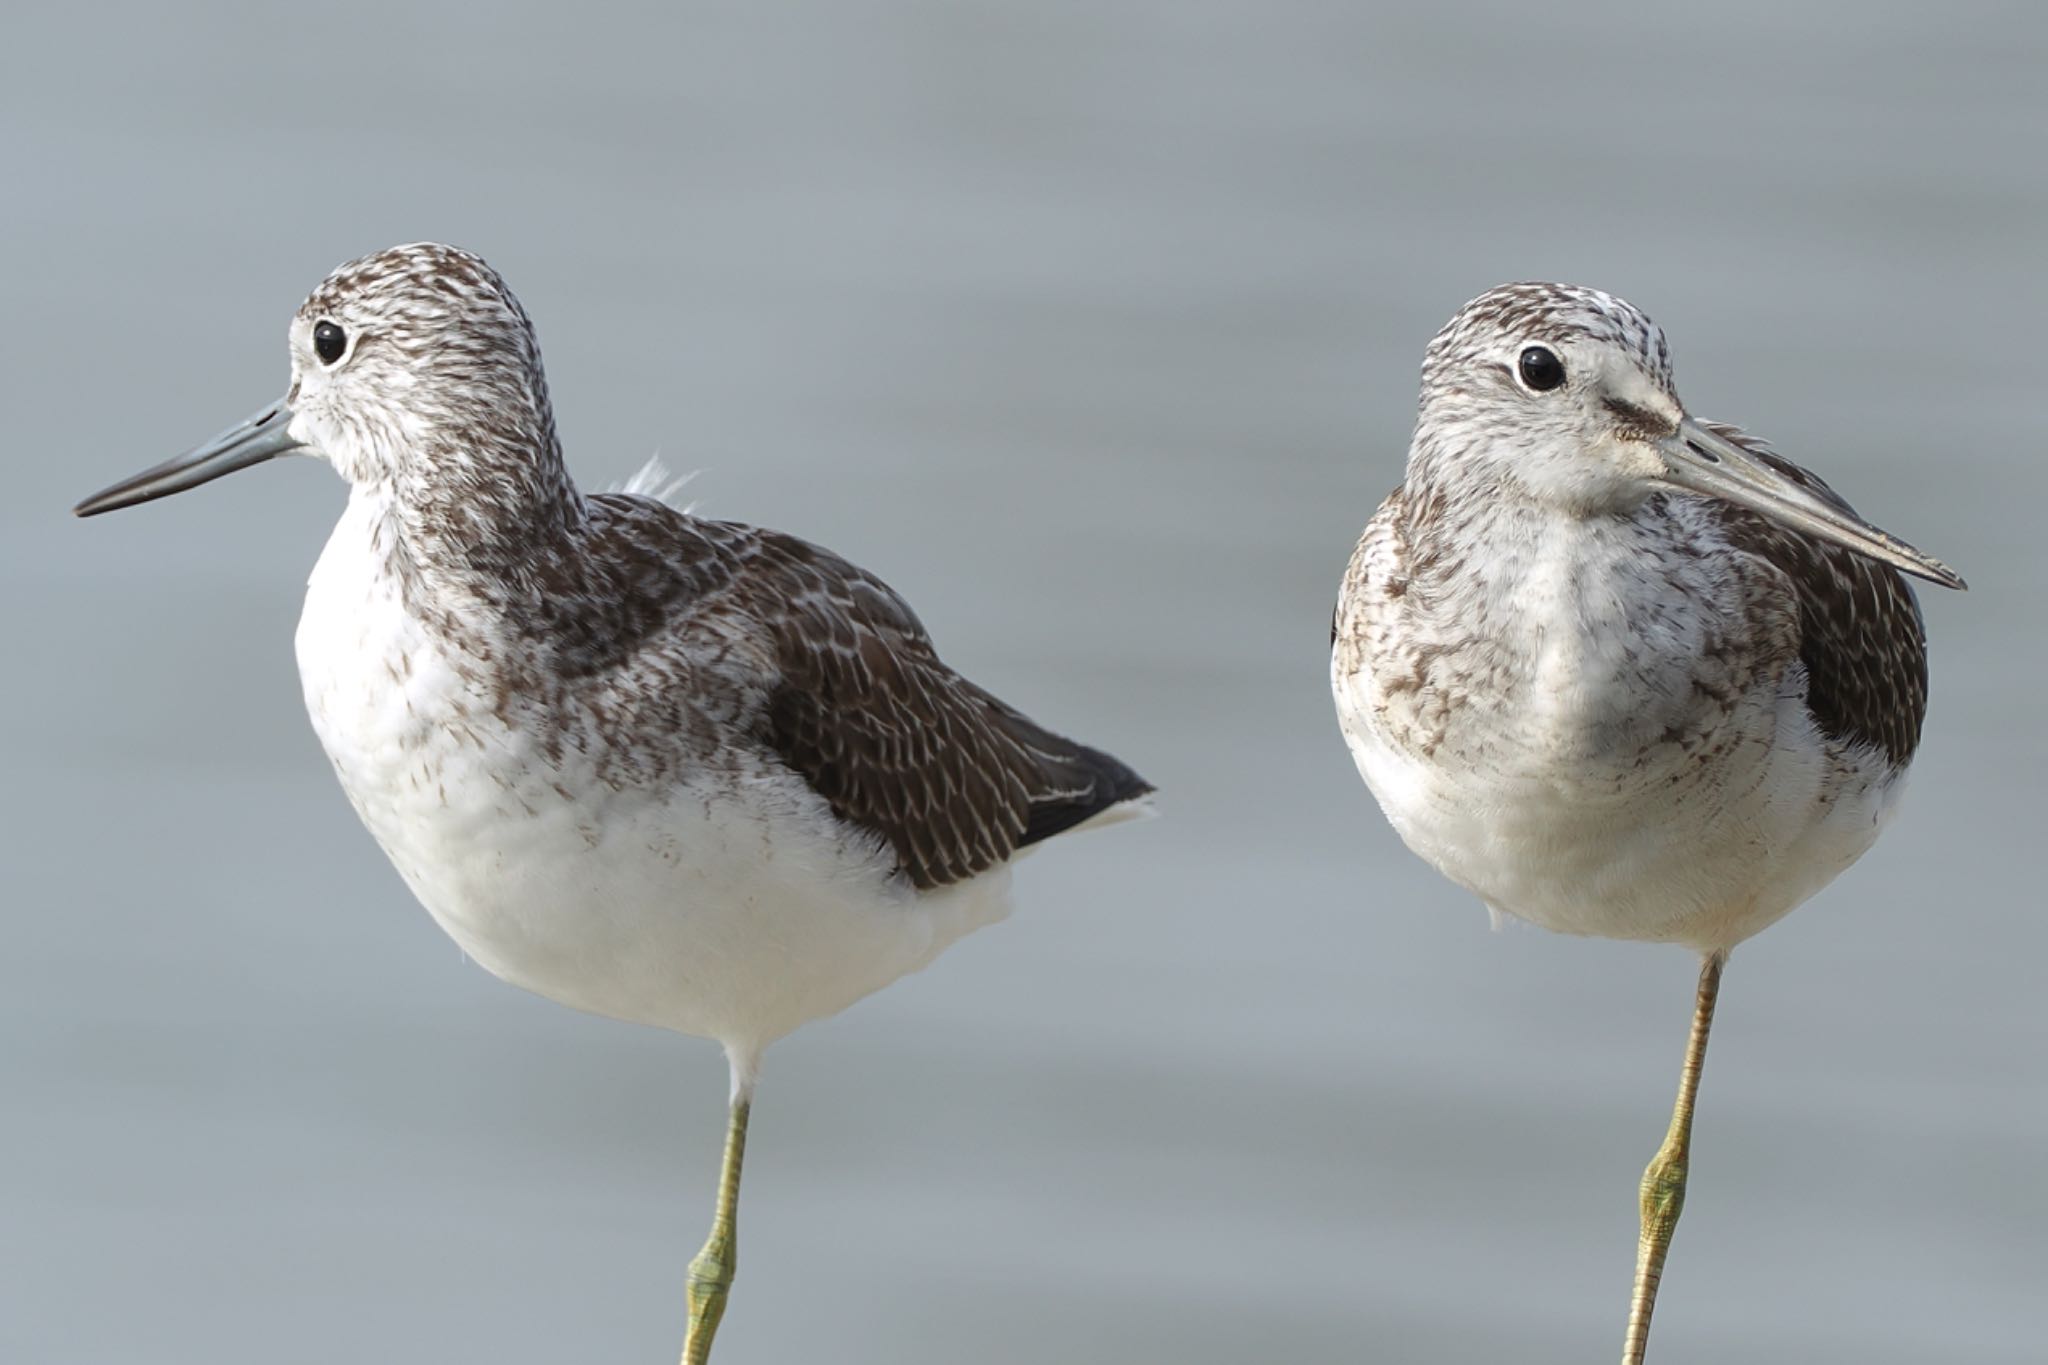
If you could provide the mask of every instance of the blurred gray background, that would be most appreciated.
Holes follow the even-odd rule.
[[[456,8],[362,0],[342,8],[112,5],[10,11],[0,52],[5,411],[4,936],[0,968],[0,1358],[12,1362],[662,1361],[681,1339],[683,1269],[707,1226],[726,1082],[715,1047],[578,1015],[490,980],[436,931],[352,817],[302,716],[290,643],[301,590],[343,492],[316,462],[267,467],[172,501],[80,525],[69,503],[279,395],[288,314],[336,261],[423,236],[475,247],[506,273],[538,322],[573,469],[602,487],[661,451],[707,511],[793,529],[878,570],[915,602],[951,661],[1051,724],[1115,749],[1164,788],[1162,820],[1065,842],[1028,863],[1015,918],[768,1056],[743,1207],[741,1272],[717,1358],[741,1362],[1585,1362],[1614,1356],[1634,1249],[1636,1181],[1667,1120],[1695,972],[1684,952],[1504,931],[1402,849],[1354,774],[1327,699],[1325,640],[1337,580],[1359,527],[1401,472],[1422,344],[1464,299],[1501,280],[1549,276],[1621,291],[1666,325],[1690,405],[1753,426],[1974,582],[1967,596],[1928,592],[1935,704],[1906,813],[1860,867],[1734,958],[1703,1092],[1692,1193],[1658,1315],[1657,1361],[2039,1362],[2048,1326],[2040,715],[2048,12],[2034,5],[1716,3],[1675,18],[1568,3],[1473,5],[1398,16],[1360,3],[855,0]]]

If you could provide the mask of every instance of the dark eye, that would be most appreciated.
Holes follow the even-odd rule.
[[[1522,382],[1531,390],[1541,392],[1553,390],[1562,385],[1566,378],[1563,363],[1553,351],[1544,346],[1532,345],[1522,350],[1519,357],[1519,371]]]
[[[331,321],[320,321],[313,330],[313,345],[316,353],[323,364],[332,365],[340,359],[346,349],[348,339],[342,328]]]

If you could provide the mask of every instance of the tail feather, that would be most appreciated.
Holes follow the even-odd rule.
[[[1005,718],[1005,730],[1037,759],[1042,782],[1032,791],[1020,847],[1032,845],[1093,820],[1119,806],[1135,803],[1155,790],[1151,784],[1114,756],[1049,732],[1021,715],[1011,711]]]

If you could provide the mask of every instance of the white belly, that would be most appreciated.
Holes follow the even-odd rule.
[[[1479,895],[1491,908],[1558,932],[1685,944],[1701,951],[1730,948],[1789,912],[1849,866],[1874,842],[1903,784],[1877,754],[1839,754],[1815,732],[1796,696],[1758,698],[1709,763],[1671,754],[1637,767],[1570,750],[1571,729],[1525,713],[1465,753],[1420,754],[1396,742],[1379,722],[1371,668],[1334,677],[1340,724],[1361,774],[1406,845],[1452,880]]]
[[[953,940],[1008,913],[1007,867],[940,891],[919,893],[891,873],[892,860],[878,844],[848,832],[800,779],[767,769],[744,778],[687,775],[661,790],[615,789],[597,780],[590,762],[572,752],[550,763],[533,740],[496,715],[470,670],[404,610],[396,583],[376,570],[377,510],[355,497],[313,572],[296,642],[308,714],[352,804],[415,895],[469,956],[509,982],[577,1008],[757,1049],[811,1019],[832,1013],[926,963]]]

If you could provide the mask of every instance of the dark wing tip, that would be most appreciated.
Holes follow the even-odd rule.
[[[1905,573],[1852,549],[1807,537],[1743,508],[1715,501],[1707,505],[1732,546],[1770,564],[1782,575],[1772,592],[1789,591],[1796,624],[1796,654],[1805,671],[1806,703],[1820,732],[1839,742],[1872,746],[1883,751],[1896,769],[1907,766],[1918,746],[1927,705],[1928,681],[1926,639],[1918,602]],[[1845,509],[1849,505],[1817,476],[1736,433],[1738,439],[1790,478]]]
[[[1104,752],[1042,733],[1034,738],[1032,747],[1043,753],[1048,739],[1065,750],[1044,767],[1051,790],[1033,796],[1018,843],[1020,848],[1063,833],[1117,806],[1139,800],[1157,789],[1122,761]]]
[[[781,675],[766,700],[761,736],[781,761],[824,798],[837,817],[880,837],[895,851],[899,870],[921,890],[966,880],[1008,860],[1020,846],[1050,837],[1152,790],[1134,771],[1110,756],[1051,733],[944,665],[909,605],[879,580],[823,549],[778,533],[735,526],[731,595],[768,644]]]

